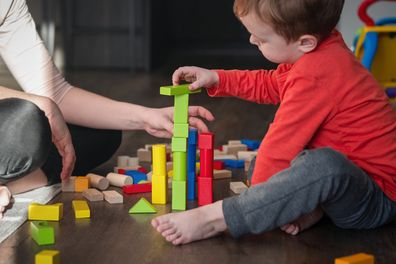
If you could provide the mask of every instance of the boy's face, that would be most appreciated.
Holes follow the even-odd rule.
[[[265,58],[275,63],[293,63],[299,59],[303,54],[299,49],[299,41],[292,42],[288,43],[283,37],[279,35],[273,30],[271,26],[267,24],[260,20],[254,12],[250,12],[250,13],[240,18],[243,25],[244,25],[251,35],[250,38],[250,43],[257,46]]]

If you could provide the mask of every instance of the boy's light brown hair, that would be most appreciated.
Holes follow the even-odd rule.
[[[234,5],[234,12],[237,17],[242,17],[253,11],[263,22],[272,26],[276,33],[284,37],[289,43],[296,40],[303,35],[308,34],[316,36],[320,41],[329,36],[339,21],[342,10],[344,4],[344,0],[235,0]]]

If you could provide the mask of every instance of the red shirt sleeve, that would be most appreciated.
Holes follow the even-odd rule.
[[[318,83],[320,82],[312,77],[300,75],[287,78],[283,87],[280,88],[280,96],[281,104],[269,129],[259,149],[256,161],[256,164],[252,179],[252,184],[256,184],[267,180],[276,173],[289,167],[292,160],[304,149],[308,146],[310,141],[314,138],[317,131],[326,121],[329,117],[333,107],[334,107],[325,85]]]
[[[217,70],[219,77],[219,85],[206,90],[210,96],[229,96],[238,97],[250,101],[262,104],[277,104],[280,102],[279,97],[279,79],[290,70],[290,66],[284,64],[279,66],[276,70],[256,70],[252,71],[244,70]]]

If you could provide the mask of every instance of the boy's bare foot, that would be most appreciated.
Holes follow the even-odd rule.
[[[3,212],[4,212],[6,208],[9,204],[11,200],[11,193],[6,186],[0,186],[0,219],[4,218],[3,217]]]
[[[189,243],[193,241],[205,239],[214,236],[219,233],[226,230],[227,227],[225,221],[222,209],[222,201],[218,201],[218,202],[191,210],[178,213],[172,213],[160,216],[152,220],[152,226],[168,241],[176,245]]]
[[[26,175],[21,178],[10,182],[6,184],[8,188],[12,194],[16,194],[26,192],[41,187],[46,186],[48,181],[46,176],[42,170],[38,169]]]
[[[319,207],[318,206],[315,210],[310,213],[303,215],[295,221],[293,223],[287,224],[281,227],[281,230],[287,233],[292,235],[296,235],[300,232],[309,228],[315,224],[322,218],[324,214],[323,210]]]

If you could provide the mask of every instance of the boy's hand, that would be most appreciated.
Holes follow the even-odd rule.
[[[217,73],[213,71],[207,69],[191,66],[184,66],[186,67],[181,67],[176,70],[173,74],[172,79],[173,85],[179,85],[182,80],[192,83],[189,87],[190,90],[194,90],[200,88],[210,88],[217,85],[219,81],[219,78]]]
[[[173,133],[173,119],[174,107],[168,107],[166,108],[155,109],[149,107],[144,115],[145,122],[144,129],[150,134],[157,137],[168,138],[172,137]],[[189,106],[189,126],[197,128],[201,132],[208,132],[208,129],[206,125],[200,118],[205,119],[209,121],[213,121],[214,117],[211,112],[204,108],[199,106]]]

